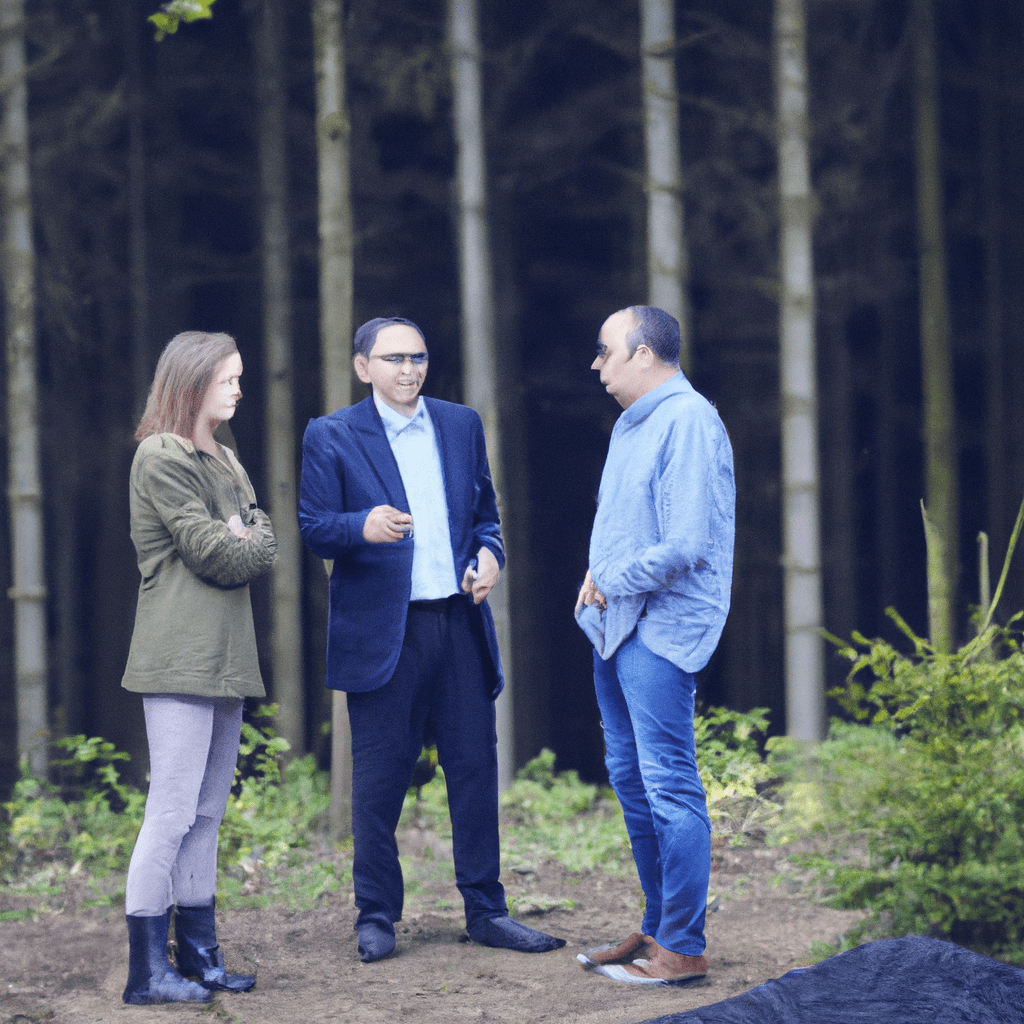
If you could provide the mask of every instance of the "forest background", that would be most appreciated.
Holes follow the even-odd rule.
[[[157,4],[104,0],[26,0],[24,7],[36,292],[37,374],[47,599],[46,707],[52,734],[102,735],[146,766],[141,704],[120,690],[139,578],[128,533],[127,484],[135,426],[160,348],[180,329],[228,330],[245,360],[244,401],[230,427],[263,505],[276,515],[267,440],[273,422],[270,332],[287,338],[295,468],[305,422],[322,412],[316,113],[312,5],[280,2],[279,66],[260,40],[264,3],[218,0],[213,15],[157,43],[145,18]],[[647,299],[646,210],[639,5],[631,0],[479,0],[491,251],[494,269],[504,521],[510,550],[509,605],[515,764],[522,765],[545,746],[588,780],[603,778],[601,734],[591,681],[589,645],[571,619],[608,437],[619,410],[589,370],[599,325],[612,310]],[[893,605],[920,635],[928,635],[924,531],[925,466],[918,165],[915,149],[915,18],[904,0],[807,0],[807,50],[814,230],[823,625],[836,636],[893,634],[883,609]],[[718,651],[699,683],[706,703],[772,710],[772,731],[785,731],[778,176],[770,3],[708,2],[675,5],[680,154],[683,169],[690,378],[718,407],[734,444],[738,493],[733,609]],[[1005,550],[1024,485],[1024,343],[1024,94],[1020,82],[1024,11],[1011,0],[935,0],[938,134],[954,399],[946,458],[956,477],[958,639],[968,635],[979,575],[978,532],[987,531],[996,559]],[[353,324],[377,315],[406,315],[422,326],[432,355],[426,393],[460,402],[463,389],[451,62],[444,0],[349,0],[344,7],[354,240]],[[322,563],[305,552],[300,566],[300,640],[298,744],[328,762],[330,699],[323,686],[327,578]],[[287,266],[287,323],[270,322],[261,155],[270,146],[286,160]],[[273,583],[253,586],[266,680],[276,699]],[[15,707],[13,600],[0,618],[0,703]],[[0,780],[16,777],[16,717],[0,717]],[[1024,608],[1024,579],[1018,569],[1008,578],[1002,610]],[[0,579],[11,580],[13,551],[7,531],[0,533]],[[827,681],[838,682],[846,665],[827,660]]]

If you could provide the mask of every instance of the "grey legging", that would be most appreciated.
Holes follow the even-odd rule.
[[[126,914],[134,916],[160,916],[173,904],[200,906],[209,904],[215,895],[218,833],[232,785],[238,755],[243,701],[238,698],[211,698],[176,695],[144,695],[144,706],[150,761],[150,783],[143,822],[129,865],[126,888]]]

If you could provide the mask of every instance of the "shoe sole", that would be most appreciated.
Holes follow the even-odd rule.
[[[627,984],[657,986],[682,986],[706,979],[706,974],[690,974],[667,979],[640,976],[633,974],[626,969],[626,965],[618,964],[595,964],[587,959],[583,954],[577,954],[577,960],[583,965],[585,969],[614,981]],[[634,962],[642,966],[646,965],[647,961],[639,960]]]

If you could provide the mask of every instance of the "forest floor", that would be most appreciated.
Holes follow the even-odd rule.
[[[348,891],[325,897],[317,909],[293,911],[277,906],[217,910],[219,938],[229,969],[257,974],[257,986],[247,994],[218,994],[211,1003],[137,1007],[121,1003],[127,968],[127,937],[121,908],[83,909],[70,889],[63,910],[26,920],[0,922],[0,1023],[50,1020],[60,1024],[172,1020],[177,1024],[218,1020],[246,1024],[311,1024],[322,1021],[370,1024],[554,1021],[570,1024],[632,1024],[728,998],[810,961],[812,943],[835,945],[859,915],[823,907],[781,849],[756,844],[715,850],[707,927],[709,974],[705,982],[680,988],[624,985],[581,970],[575,955],[591,946],[618,941],[640,926],[640,895],[635,877],[592,871],[572,874],[554,861],[508,872],[503,880],[517,918],[566,939],[568,945],[554,953],[529,955],[487,948],[468,941],[450,871],[450,848],[426,833],[401,836],[403,851],[414,849],[406,880],[415,877],[398,932],[397,955],[375,964],[361,963],[352,926],[356,915]],[[0,888],[0,911],[17,909]]]

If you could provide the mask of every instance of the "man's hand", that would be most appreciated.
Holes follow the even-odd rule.
[[[579,593],[574,614],[577,619],[584,606],[596,605],[603,611],[607,606],[606,598],[597,588],[588,569]]]
[[[474,603],[479,604],[486,598],[496,582],[500,571],[495,555],[488,547],[482,546],[477,557],[477,570],[467,566],[461,585],[463,592],[472,594]]]
[[[413,523],[412,516],[408,513],[402,512],[392,506],[382,505],[372,509],[367,516],[362,531],[364,539],[371,543],[393,543],[412,533]]]

